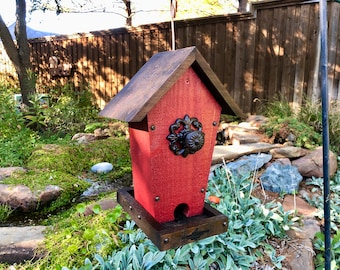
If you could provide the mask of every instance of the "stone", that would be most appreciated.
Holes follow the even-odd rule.
[[[314,263],[314,259],[315,253],[313,249],[313,245],[312,240],[316,233],[320,231],[320,227],[317,221],[313,218],[307,218],[303,220],[303,226],[297,229],[288,231],[287,234],[291,240],[289,246],[285,255],[286,256],[285,261],[289,264],[289,269],[296,270],[304,269],[305,270],[314,270],[315,268]]]
[[[22,167],[8,167],[6,168],[0,168],[0,180],[5,179],[3,178],[10,177],[13,173],[18,172],[24,172],[27,170]]]
[[[303,199],[297,196],[289,195],[285,195],[284,199],[282,204],[284,211],[296,210],[298,214],[303,216],[306,217],[314,217],[317,213],[318,209],[312,206]]]
[[[23,185],[14,185],[16,186],[10,185],[0,184],[0,203],[9,205],[11,208],[24,212],[28,212],[36,210],[38,200],[37,198],[27,186]]]
[[[50,185],[46,186],[43,191],[36,191],[33,193],[27,186],[23,185],[10,185],[0,184],[0,204],[5,204],[9,206],[13,209],[17,211],[25,212],[36,211],[38,206],[43,206],[48,204],[52,201],[56,200],[61,194],[62,190],[59,186]]]
[[[79,133],[75,134],[72,138],[72,140],[74,140],[78,142],[76,143],[83,144],[87,144],[93,141],[98,139],[94,134],[84,133]]]
[[[261,136],[259,136],[255,134],[248,133],[242,132],[244,133],[239,132],[237,133],[233,133],[233,137],[232,135],[231,140],[232,145],[239,145],[243,144],[256,143],[261,141]]]
[[[88,216],[94,214],[93,209],[93,208],[95,205],[99,205],[101,208],[101,210],[106,210],[115,208],[118,204],[117,201],[116,201],[112,199],[105,199],[90,205],[86,207],[84,214],[86,216]]]
[[[268,118],[264,116],[260,115],[249,115],[246,122],[251,126],[254,127],[259,127],[266,123],[268,120]]]
[[[270,153],[273,157],[273,159],[284,158],[298,158],[302,156],[305,156],[308,152],[309,151],[300,147],[288,146],[284,146],[286,147],[282,147],[273,149],[270,150]]]
[[[42,206],[46,205],[55,200],[61,195],[62,189],[58,186],[53,185],[49,185],[45,187],[44,191],[41,192],[38,197],[39,202],[40,206]]]
[[[282,165],[291,165],[291,162],[289,158],[277,158],[279,159],[274,159],[276,160],[272,163],[278,163]]]
[[[96,138],[97,139],[104,139],[109,137],[109,134],[107,129],[104,129],[98,128],[94,130],[94,135]]]
[[[259,154],[255,154],[243,157],[233,162],[229,162],[226,166],[229,170],[233,177],[238,178],[243,177],[247,175],[251,175],[253,173],[252,172],[256,171],[262,167],[263,167],[265,163],[269,162],[271,160],[272,156],[268,154],[261,153]]]
[[[264,189],[267,190],[278,193],[293,193],[297,191],[300,183],[303,178],[298,171],[296,167],[288,165],[282,165],[278,163],[274,163],[268,167],[260,177],[260,179]]]
[[[317,147],[316,149],[312,151],[308,154],[298,159],[292,161],[292,165],[296,167],[302,176],[307,177],[323,177],[323,148],[321,147]],[[329,175],[332,176],[334,175],[337,169],[337,157],[334,153],[330,151],[329,154]]]
[[[112,171],[113,167],[113,165],[111,163],[107,162],[101,162],[96,164],[91,167],[91,171],[95,173],[107,173],[111,171]]]
[[[0,227],[0,233],[1,237],[0,246],[0,262],[12,264],[18,263],[22,263],[26,261],[35,260],[40,258],[45,254],[37,253],[37,249],[44,239],[44,232],[47,227],[43,226],[24,226],[22,227]]]
[[[274,148],[280,147],[280,145],[260,142],[262,143],[257,143],[245,144],[237,146],[233,145],[218,145],[214,147],[213,155],[212,160],[212,165],[222,163],[223,159],[226,161],[229,161],[237,159],[241,157],[242,156],[251,154],[256,153],[261,153],[261,152],[265,153]]]

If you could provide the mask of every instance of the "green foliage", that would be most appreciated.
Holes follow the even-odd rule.
[[[0,223],[1,223],[7,220],[13,212],[13,209],[9,206],[5,204],[0,204]]]
[[[122,177],[131,172],[131,167],[129,151],[129,142],[122,138],[110,138],[105,140],[95,141],[88,144],[58,145],[42,145],[36,149],[28,160],[26,166],[30,169],[34,169],[56,171],[63,171],[75,175],[80,175],[85,172],[88,172],[91,167],[95,164],[103,161],[113,163],[114,169],[110,173],[100,176],[101,181],[102,180],[116,179]],[[98,175],[92,174],[94,179],[98,177]]]
[[[334,232],[340,229],[340,192],[339,194],[340,188],[340,171],[337,171],[335,175],[330,179],[330,198],[331,218],[330,216],[331,222],[331,227]],[[313,195],[311,198],[307,196],[304,197],[308,203],[315,207],[319,209],[318,216],[321,220],[323,217],[323,210],[324,206],[323,197],[321,194],[323,194],[323,178],[317,178],[313,177],[310,179],[306,180],[306,184],[313,186],[312,190]]]
[[[44,112],[46,118],[44,123],[47,123],[47,128],[50,133],[55,133],[62,134],[82,132],[87,124],[97,119],[98,113],[98,109],[94,105],[92,94],[88,89],[77,90],[73,85],[69,84],[62,87],[56,87],[49,92],[50,102],[50,106]]]
[[[322,143],[322,139],[318,124],[314,122],[315,117],[308,113],[310,107],[306,106],[304,111],[303,109],[300,113],[295,113],[291,108],[288,102],[284,101],[274,101],[269,103],[265,109],[264,115],[268,117],[268,121],[262,127],[266,134],[273,142],[278,143],[283,143],[289,140],[290,137],[294,137],[293,142],[295,146],[302,147],[309,149],[312,149],[318,146]],[[308,119],[304,119],[305,115],[309,117]],[[312,126],[311,124],[315,124],[317,126]]]
[[[297,218],[292,216],[292,212],[284,212],[281,204],[271,202],[263,205],[259,199],[253,197],[251,193],[253,186],[251,179],[247,177],[236,179],[226,173],[224,169],[218,169],[215,176],[209,182],[207,196],[214,194],[220,197],[220,203],[214,206],[229,217],[228,232],[185,245],[179,248],[161,252],[146,236],[140,229],[135,229],[135,223],[128,220],[123,230],[118,233],[124,247],[113,251],[106,259],[98,254],[94,255],[94,261],[86,259],[81,269],[189,269],[209,269],[211,264],[217,264],[220,269],[250,269],[255,261],[265,255],[270,258],[274,267],[281,268],[282,256],[277,256],[274,248],[267,244],[267,240],[272,237],[284,238],[288,229],[292,227]]]
[[[267,105],[263,113],[269,118],[269,122],[265,126],[265,130],[268,136],[274,138],[278,142],[284,142],[290,132],[296,136],[296,145],[308,148],[312,148],[321,144],[322,124],[322,107],[321,100],[313,103],[307,100],[305,100],[303,105],[297,113],[293,112],[288,102],[275,100]],[[335,101],[330,104],[328,117],[329,127],[329,138],[331,150],[340,155],[340,102]]]
[[[61,195],[54,201],[50,205],[46,206],[42,209],[40,209],[39,213],[49,213],[59,209],[63,207],[67,206],[74,200],[85,190],[89,187],[89,183],[83,180],[79,179],[79,177],[60,171],[42,171],[32,170],[25,173],[18,173],[8,178],[3,179],[3,184],[22,184],[28,187],[32,190],[36,192],[44,190],[47,185],[54,185],[59,186],[62,190]]]
[[[321,134],[314,131],[313,127],[300,121],[296,118],[289,117],[287,118],[274,117],[269,119],[269,121],[264,125],[264,129],[267,135],[272,138],[275,143],[282,143],[286,142],[290,135],[294,135],[295,139],[294,144],[299,147],[303,147],[308,149],[312,149],[321,144],[322,140]]]
[[[0,167],[13,166],[22,166],[30,155],[37,143],[39,136],[33,131],[25,126],[25,123],[21,112],[16,108],[13,97],[13,91],[0,87],[0,160]]]
[[[331,228],[333,232],[331,247],[332,269],[339,269],[338,266],[340,263],[340,221],[340,192],[340,171],[336,171],[338,172],[330,180],[330,212]],[[314,187],[311,190],[313,196],[311,197],[306,196],[305,198],[307,202],[318,209],[318,217],[323,220],[324,214],[323,189],[324,186],[322,178],[314,178],[314,177],[306,181],[306,184]],[[321,231],[315,235],[314,244],[314,248],[318,253],[315,259],[316,270],[323,269],[324,263],[324,235]]]
[[[315,236],[314,245],[314,249],[319,252],[316,256],[315,261],[315,268],[316,270],[320,270],[324,269],[325,261],[324,255],[325,249],[325,238],[323,233],[321,232],[317,232]],[[331,254],[331,268],[332,270],[339,269],[340,259],[340,231],[337,231],[335,235],[332,237],[330,250]]]
[[[23,110],[23,116],[26,121],[26,126],[36,131],[38,131],[43,132],[47,126],[45,112],[46,108],[47,107],[43,106],[42,101],[39,94],[35,94],[35,95],[29,97],[30,106],[24,109]]]
[[[83,203],[75,207],[68,217],[60,220],[51,219],[49,223],[53,224],[53,228],[47,232],[46,239],[44,245],[44,249],[48,250],[49,255],[42,259],[30,265],[31,269],[50,269],[53,265],[53,269],[62,269],[63,266],[73,267],[77,270],[83,263],[83,257],[92,257],[92,254],[97,254],[96,257],[105,256],[113,250],[121,247],[121,242],[117,235],[120,228],[120,224],[125,218],[123,214],[122,209],[119,205],[116,208],[108,210],[102,210],[98,207],[94,214],[89,216],[84,216],[83,212],[87,205]]]

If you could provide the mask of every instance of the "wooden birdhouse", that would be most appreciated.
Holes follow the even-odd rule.
[[[123,89],[111,100],[101,112],[102,116],[129,122],[130,146],[132,165],[133,189],[121,190],[118,194],[118,201],[157,246],[162,250],[182,245],[203,238],[226,231],[227,227],[227,218],[219,212],[205,203],[205,195],[218,126],[221,112],[231,115],[244,116],[242,112],[199,52],[195,47],[191,47],[172,51],[164,52],[156,54],[143,66]]]

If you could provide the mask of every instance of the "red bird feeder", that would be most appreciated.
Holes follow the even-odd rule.
[[[221,112],[232,115],[245,116],[207,63],[195,47],[190,47],[173,51],[159,53],[155,55],[143,66],[123,89],[110,101],[99,115],[129,122],[130,145],[132,164],[133,189],[125,189],[118,192],[118,201],[159,249],[163,250],[175,247],[213,235],[221,233],[227,230],[227,218],[204,202],[213,151]]]

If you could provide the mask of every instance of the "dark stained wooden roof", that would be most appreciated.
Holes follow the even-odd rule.
[[[159,53],[151,57],[149,61],[138,71],[128,83],[105,107],[100,113],[101,116],[120,120],[128,122],[139,122],[143,120],[147,114],[188,68],[192,67],[220,105],[221,105],[223,114],[235,115],[244,119],[245,115],[241,110],[234,100],[205,60],[196,47],[187,47],[189,48],[180,49],[173,51],[168,51]]]

